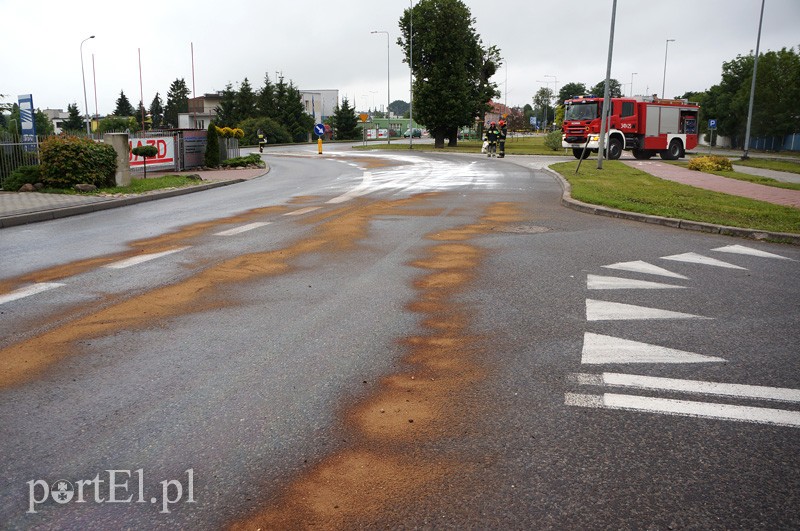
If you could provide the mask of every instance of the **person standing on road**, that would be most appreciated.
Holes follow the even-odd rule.
[[[497,127],[496,122],[492,121],[486,131],[486,137],[485,139],[488,143],[487,157],[496,157],[497,143],[498,138],[500,133]]]
[[[267,142],[266,136],[263,131],[263,130],[259,128],[257,132],[258,141],[259,147],[259,152],[263,154],[263,148],[264,146]]]
[[[505,145],[507,134],[507,125],[505,120],[499,120],[499,134],[498,138],[499,142],[499,153],[498,158],[504,158],[505,154]]]

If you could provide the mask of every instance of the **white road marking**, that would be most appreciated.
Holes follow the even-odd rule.
[[[588,321],[613,320],[636,320],[659,319],[710,319],[706,317],[690,314],[671,311],[627,304],[586,299],[586,313]]]
[[[216,233],[214,235],[221,236],[229,236],[238,234],[259,228],[264,226],[270,224],[270,222],[255,222],[245,225],[244,225]]]
[[[800,427],[800,411],[792,411],[779,409],[711,403],[608,393],[600,395],[590,395],[574,393],[565,393],[565,404],[575,406],[608,409],[617,409],[684,416],[769,424],[792,427]]]
[[[711,250],[713,251],[746,255],[759,257],[781,259],[795,261],[790,258],[760,250],[750,248],[740,245],[731,245],[713,249]]]
[[[606,268],[658,275],[670,277],[674,278],[687,279],[687,277],[670,271],[668,270],[640,260],[637,261],[625,262],[602,266]]]
[[[61,283],[36,283],[29,286],[21,288],[0,296],[0,304],[2,304],[20,299],[46,291],[55,288],[65,285]]]
[[[285,216],[297,216],[312,212],[320,209],[322,207],[305,207],[307,208],[303,208],[283,214]]]
[[[181,251],[190,247],[181,247],[178,248],[158,253],[153,253],[140,255],[133,257],[109,264],[103,267],[113,269],[120,269],[129,267],[136,265]]]
[[[684,289],[684,286],[673,285],[647,281],[615,277],[588,274],[587,277],[587,288],[591,290],[639,289]]]
[[[581,364],[617,364],[640,363],[668,363],[672,364],[685,363],[726,362],[723,358],[698,354],[690,352],[609,336],[585,332],[584,337]]]
[[[364,172],[362,178],[362,182],[352,189],[345,193],[326,202],[328,204],[336,204],[348,201],[354,198],[371,192],[372,180],[372,176],[371,172]]]
[[[611,387],[619,387],[722,396],[750,399],[800,403],[800,390],[796,389],[740,384],[700,381],[605,372],[600,375],[594,374],[574,374],[571,379],[582,385],[603,385]]]
[[[701,255],[697,253],[690,252],[677,255],[662,257],[662,259],[682,262],[699,264],[734,269],[747,270],[745,268],[719,260]]]

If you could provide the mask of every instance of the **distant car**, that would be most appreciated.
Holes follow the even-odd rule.
[[[415,128],[413,131],[413,137],[416,138],[421,138],[423,132],[419,129]],[[403,134],[404,137],[407,138],[409,137],[409,130],[406,130]]]

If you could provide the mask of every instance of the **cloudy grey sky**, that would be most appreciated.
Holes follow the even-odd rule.
[[[6,94],[5,102],[15,102],[20,94],[32,93],[36,108],[65,108],[72,102],[84,110],[80,44],[89,35],[97,36],[82,45],[89,110],[95,112],[95,93],[100,114],[112,113],[121,89],[135,107],[140,99],[139,50],[141,54],[143,100],[148,107],[157,91],[165,101],[171,81],[183,77],[192,91],[192,44],[194,49],[194,88],[197,95],[224,89],[229,82],[236,86],[246,77],[255,88],[261,88],[266,73],[273,81],[278,71],[302,89],[337,89],[360,109],[387,104],[387,43],[385,34],[370,34],[373,30],[390,32],[389,61],[391,99],[408,100],[409,72],[395,43],[399,34],[398,21],[410,0],[361,0],[295,1],[145,0],[122,4],[101,0],[0,0],[4,31],[0,65],[0,94]],[[669,44],[666,81],[667,97],[709,88],[720,81],[722,63],[755,49],[761,0],[670,0],[666,2],[618,0],[612,72],[629,94],[631,78],[635,94],[661,93],[666,39],[676,39]],[[494,77],[509,105],[525,105],[540,87],[579,81],[591,86],[605,78],[612,0],[466,0],[484,43],[498,46],[507,62]],[[760,51],[800,46],[800,0],[766,0]]]

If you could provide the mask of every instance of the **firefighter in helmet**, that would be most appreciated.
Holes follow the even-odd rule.
[[[487,157],[496,157],[497,143],[500,133],[497,127],[496,122],[492,121],[489,126],[486,132],[485,140],[488,142]]]
[[[501,119],[499,122],[499,134],[498,138],[499,144],[499,158],[504,158],[505,154],[505,146],[507,134],[507,124],[505,120]]]

